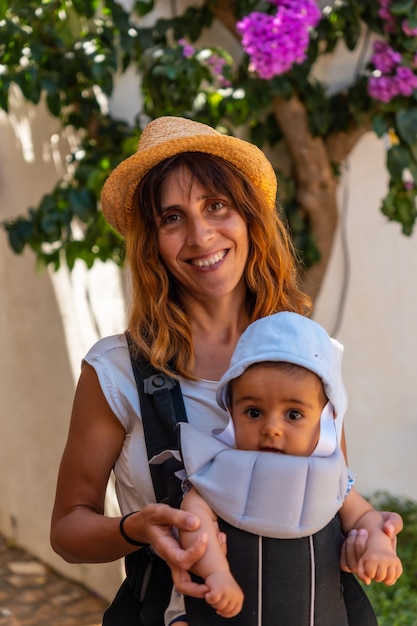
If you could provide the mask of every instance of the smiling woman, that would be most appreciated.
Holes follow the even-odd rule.
[[[179,380],[187,419],[203,436],[226,424],[227,414],[216,402],[217,382],[226,370],[239,338],[251,322],[284,310],[307,315],[311,307],[310,299],[298,288],[298,276],[293,246],[275,205],[276,179],[271,164],[259,149],[244,141],[221,134],[207,126],[183,118],[165,117],[152,121],[141,134],[137,152],[117,166],[104,185],[101,204],[107,221],[126,238],[126,257],[132,282],[127,345],[126,333],[99,340],[86,355],[75,397],[68,438],[61,463],[50,535],[54,549],[69,562],[106,562],[125,556],[129,577],[104,617],[104,626],[140,626],[147,623],[163,626],[173,580],[178,591],[202,599],[208,587],[192,580],[188,570],[203,556],[208,538],[201,533],[187,550],[182,550],[171,529],[198,529],[199,517],[156,501],[149,467],[139,398],[130,355]],[[115,475],[118,498],[123,517],[115,518],[104,515],[105,490],[112,470]],[[365,626],[358,609],[350,626]],[[391,514],[388,521],[399,530],[402,521]],[[144,581],[151,566],[153,574],[145,591]],[[357,561],[355,556],[349,563],[355,568]]]

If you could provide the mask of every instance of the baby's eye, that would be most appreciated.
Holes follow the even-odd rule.
[[[293,410],[288,411],[288,418],[292,421],[296,421],[302,419],[303,416],[301,412],[297,410],[293,409]]]
[[[250,419],[256,419],[260,417],[261,413],[261,412],[259,409],[255,408],[251,408],[246,411],[246,413]]]

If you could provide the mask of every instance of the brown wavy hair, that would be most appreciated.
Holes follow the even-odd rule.
[[[135,206],[126,239],[126,259],[130,269],[131,291],[131,302],[129,320],[129,332],[139,351],[155,367],[164,371],[170,368],[179,375],[192,379],[195,362],[191,328],[177,291],[175,282],[159,256],[157,227],[154,216],[160,213],[160,203],[164,182],[170,173],[180,168],[186,168],[192,175],[192,180],[198,181],[210,194],[226,196],[248,225],[249,253],[244,276],[247,287],[246,306],[250,321],[284,310],[307,315],[311,310],[311,300],[298,288],[298,263],[296,254],[282,215],[268,204],[263,193],[235,167],[223,159],[202,153],[182,153],[164,161],[152,169],[141,182],[135,195]]]

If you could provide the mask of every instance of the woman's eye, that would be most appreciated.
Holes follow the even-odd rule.
[[[161,224],[164,225],[168,225],[173,224],[180,220],[181,219],[180,215],[176,214],[169,214],[161,217]]]
[[[261,412],[259,409],[255,408],[251,408],[247,410],[247,415],[252,419],[256,419],[260,417],[261,413]]]
[[[209,206],[209,210],[212,211],[218,211],[225,207],[225,204],[221,201],[214,201],[216,202],[212,202]]]
[[[288,413],[288,417],[291,421],[295,421],[301,419],[303,416],[301,412],[297,410],[290,410]]]

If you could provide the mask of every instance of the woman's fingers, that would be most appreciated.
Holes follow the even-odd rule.
[[[176,566],[171,566],[171,572],[174,586],[177,590],[179,592],[185,595],[198,598],[204,598],[209,590],[207,585],[197,583],[192,581],[191,577],[188,571]]]
[[[140,521],[149,542],[158,555],[166,561],[171,570],[174,585],[180,593],[194,597],[203,598],[208,591],[208,587],[204,584],[200,584],[192,581],[189,571],[203,556],[207,548],[208,538],[206,533],[198,534],[193,544],[188,549],[182,549],[177,539],[173,534],[173,528],[188,530],[197,530],[200,524],[198,517],[187,512],[172,508],[164,504],[147,505],[140,513]]]

